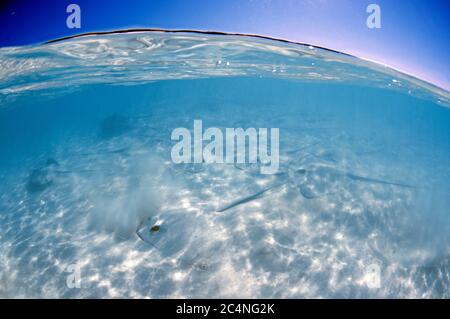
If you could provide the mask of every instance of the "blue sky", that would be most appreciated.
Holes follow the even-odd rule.
[[[74,0],[8,1],[2,0],[0,7],[0,46],[6,46],[36,43],[63,36],[84,32],[134,27],[183,28],[260,34],[323,46],[381,62],[412,74],[450,90],[450,0],[236,0],[126,0],[116,0]],[[382,29],[370,29],[366,27],[366,8],[371,2],[381,6]],[[68,29],[66,25],[66,6],[71,3],[79,4],[81,8],[81,29]]]

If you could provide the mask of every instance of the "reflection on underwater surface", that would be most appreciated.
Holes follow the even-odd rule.
[[[446,105],[449,93],[434,90],[405,76],[322,50],[246,38],[147,33],[81,38],[45,46],[0,50],[4,82],[0,88],[0,180],[0,297],[314,297],[414,297],[449,298],[450,214],[450,110]],[[192,126],[194,119],[201,119],[206,127],[280,128],[280,171],[275,175],[262,175],[257,164],[174,164],[170,157],[172,129]],[[78,264],[81,270],[81,289],[70,289],[66,283],[69,264]],[[373,264],[379,268],[379,279],[370,274]]]

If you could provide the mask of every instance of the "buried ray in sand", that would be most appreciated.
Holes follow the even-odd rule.
[[[219,209],[218,212],[223,212],[234,207],[245,204],[252,201],[257,200],[272,193],[276,190],[287,185],[298,188],[300,194],[307,199],[313,199],[320,196],[324,196],[333,194],[337,192],[336,185],[332,185],[339,183],[346,178],[354,181],[363,183],[376,184],[406,188],[415,188],[415,186],[406,184],[361,176],[341,171],[328,166],[316,166],[311,171],[303,169],[298,169],[291,172],[277,174],[277,177],[283,181],[260,191],[252,195],[239,199],[224,207]]]

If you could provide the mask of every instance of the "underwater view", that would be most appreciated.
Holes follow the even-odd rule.
[[[380,64],[323,48],[261,37],[190,32],[141,32],[99,33],[63,39],[44,44],[0,48],[0,298],[450,298],[450,92]],[[212,128],[221,133],[230,128],[278,130],[279,142],[275,150],[274,135],[266,140],[268,153],[278,160],[269,173],[263,161],[174,161],[174,129],[183,128],[192,134],[188,158],[196,153],[195,147],[206,147],[209,141],[196,139],[194,130],[201,120],[200,133]],[[229,141],[222,138],[220,155]],[[243,152],[236,147],[231,159]]]

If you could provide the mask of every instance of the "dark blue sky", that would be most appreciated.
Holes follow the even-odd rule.
[[[439,85],[450,90],[450,0],[189,0],[116,0],[71,0],[9,1],[1,0],[0,9],[0,46],[20,45],[40,42],[59,37],[83,32],[135,27],[183,28],[260,34],[323,46],[381,62],[412,74]],[[371,3],[375,3],[381,6],[382,22],[382,29],[370,29],[366,27],[366,6]],[[71,3],[79,4],[81,8],[81,29],[67,29],[66,24],[66,6]]]

